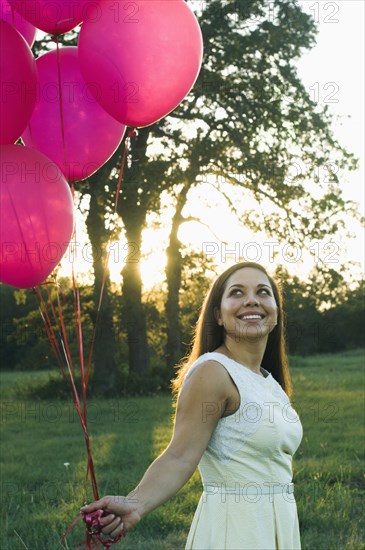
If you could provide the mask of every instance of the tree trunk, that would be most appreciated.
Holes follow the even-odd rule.
[[[187,195],[191,184],[187,181],[182,191],[178,197],[175,213],[172,222],[172,226],[169,238],[169,245],[167,249],[167,257],[166,276],[168,292],[165,308],[167,323],[166,366],[168,374],[173,374],[173,368],[178,362],[182,356],[181,328],[180,321],[180,311],[179,292],[181,287],[182,271],[183,270],[181,248],[181,243],[178,238],[178,231],[180,226],[183,221],[182,212],[187,200]]]
[[[149,371],[150,360],[147,337],[145,313],[142,302],[142,283],[140,271],[140,251],[142,239],[141,237],[142,227],[132,229],[126,231],[128,242],[128,257],[125,266],[122,271],[123,279],[123,291],[122,298],[124,322],[126,326],[128,338],[129,360],[129,366],[131,371],[139,375],[143,375]]]
[[[92,248],[93,259],[94,281],[93,299],[94,305],[93,319],[94,325],[97,320],[97,329],[93,355],[94,369],[92,379],[92,384],[96,392],[103,394],[109,391],[114,387],[117,377],[115,360],[116,342],[113,324],[113,313],[108,291],[110,286],[109,271],[107,274],[101,307],[98,317],[97,312],[104,272],[105,253],[105,245],[107,241],[107,233],[104,222],[105,208],[103,197],[106,174],[101,173],[92,179],[90,187],[90,205],[86,224]]]
[[[131,162],[126,167],[122,183],[121,194],[118,207],[118,212],[121,216],[124,224],[128,245],[128,251],[125,265],[122,271],[123,278],[122,297],[124,324],[127,330],[129,354],[129,365],[130,371],[143,376],[149,371],[150,363],[150,353],[148,347],[145,312],[142,302],[142,283],[140,267],[140,254],[142,239],[142,232],[145,225],[148,208],[148,189],[146,189],[145,175],[141,171],[141,167],[146,161],[146,153],[149,129],[141,129],[136,137],[132,139],[130,158]]]

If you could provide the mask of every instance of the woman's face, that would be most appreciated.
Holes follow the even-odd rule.
[[[271,285],[268,278],[261,270],[249,267],[245,267],[234,272],[227,280],[221,302],[220,308],[215,311],[216,319],[219,325],[224,326],[225,332],[227,336],[233,338],[237,341],[243,340],[256,341],[267,337],[277,324],[277,314],[278,310]]]

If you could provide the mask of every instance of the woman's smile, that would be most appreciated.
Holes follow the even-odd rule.
[[[270,283],[266,275],[261,271],[254,268],[244,268],[234,272],[228,280],[222,298],[220,306],[216,313],[216,317],[218,324],[224,327],[226,334],[243,340],[247,337],[252,341],[253,334],[249,327],[253,328],[255,338],[267,337],[277,322],[277,306]]]
[[[259,322],[267,316],[263,313],[259,313],[254,311],[249,311],[241,314],[237,316],[237,319],[244,322]]]

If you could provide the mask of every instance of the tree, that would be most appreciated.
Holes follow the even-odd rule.
[[[275,0],[269,3],[263,0],[228,1],[211,0],[207,3],[191,2],[198,15],[204,38],[205,52],[202,70],[192,92],[171,115],[151,127],[141,129],[132,143],[131,154],[126,168],[118,211],[122,219],[129,247],[129,257],[123,272],[123,312],[128,332],[130,369],[141,375],[149,369],[149,354],[139,261],[143,230],[149,212],[159,212],[161,192],[166,191],[175,197],[176,207],[172,222],[166,272],[168,291],[166,302],[167,332],[166,359],[169,370],[181,355],[180,294],[183,266],[182,249],[178,234],[180,226],[193,218],[184,214],[191,190],[202,183],[217,190],[246,227],[255,231],[264,230],[267,235],[306,245],[309,239],[319,239],[326,234],[334,234],[343,224],[343,213],[354,209],[353,205],[345,202],[341,195],[338,176],[339,170],[355,168],[355,158],[343,149],[332,135],[330,115],[327,108],[320,110],[312,100],[298,77],[294,61],[307,49],[314,45],[316,29],[313,19],[303,12],[297,1]],[[242,202],[249,200],[252,206],[246,209],[233,198],[233,188],[242,191]],[[109,175],[100,179],[111,188],[118,176],[110,166]],[[92,186],[89,193],[98,193],[98,186]],[[110,199],[105,196],[106,209]]]
[[[161,123],[163,155],[170,158],[169,172],[164,177],[176,180],[176,207],[170,238],[167,269],[168,294],[166,312],[169,320],[168,331],[167,359],[171,367],[181,353],[179,346],[179,286],[182,271],[181,244],[177,237],[180,225],[189,220],[182,215],[191,189],[203,181],[220,190],[223,198],[246,227],[256,231],[264,229],[268,235],[305,245],[309,239],[319,239],[325,235],[335,233],[343,223],[341,214],[346,210],[353,210],[353,205],[342,200],[336,173],[339,168],[354,168],[356,164],[353,156],[345,151],[334,139],[330,127],[330,116],[326,108],[320,113],[298,77],[294,62],[303,52],[314,44],[316,28],[313,19],[302,11],[298,3],[277,0],[268,4],[261,0],[252,0],[243,2],[210,1],[200,15],[200,24],[204,35],[205,53],[203,66],[197,83],[185,102]],[[256,201],[256,209],[240,209],[231,198],[229,184],[240,187],[243,196]],[[308,182],[315,185],[316,191],[312,194]]]
[[[93,303],[94,307],[91,315],[96,332],[93,353],[93,363],[98,367],[93,369],[93,373],[91,382],[96,392],[103,394],[112,390],[117,380],[115,363],[116,345],[116,335],[114,330],[113,315],[110,292],[110,272],[106,265],[107,253],[106,246],[110,235],[105,226],[105,207],[103,197],[105,193],[105,183],[109,175],[109,165],[102,167],[99,173],[90,177],[88,181],[88,189],[90,196],[90,203],[86,218],[86,226],[92,249],[94,278],[93,291]],[[99,304],[102,290],[103,288],[103,300]]]
[[[316,353],[335,352],[347,349],[359,348],[364,346],[364,284],[363,280],[347,282],[343,273],[333,270],[323,271],[317,267],[312,270],[307,280],[303,280],[296,276],[291,276],[283,266],[278,266],[275,272],[276,279],[280,281],[284,296],[284,308],[286,315],[286,332],[289,352],[292,354],[309,355]]]

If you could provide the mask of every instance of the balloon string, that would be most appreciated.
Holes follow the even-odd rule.
[[[74,398],[74,403],[84,434],[88,457],[87,462],[86,482],[89,474],[95,501],[99,499],[98,489],[96,479],[90,441],[87,428],[87,408],[86,393],[97,326],[107,275],[107,271],[110,254],[110,246],[111,238],[109,238],[107,255],[97,310],[97,316],[88,360],[86,376],[85,375],[80,294],[75,275],[74,260],[72,264],[72,278],[74,297],[74,312],[80,364],[82,392],[82,407],[75,381],[75,373],[69,346],[68,337],[59,294],[57,288],[57,308],[60,325],[59,331],[62,350],[69,374]],[[62,358],[62,354],[57,341],[41,290],[37,288],[34,293],[39,302],[39,310],[49,339],[61,369],[62,374],[66,377]],[[102,539],[99,535],[101,527],[91,532],[86,520],[86,537],[85,548],[99,547],[95,538],[102,544],[104,548],[108,548],[120,540],[122,535],[113,541]],[[117,187],[114,208],[116,214],[122,179],[130,145],[130,139],[135,136],[136,132],[132,130],[128,134],[125,144]],[[62,135],[65,163],[66,157],[64,123],[62,107],[62,97],[58,39],[56,36],[58,63],[58,77],[60,100],[60,111]],[[50,293],[47,288],[48,297],[53,317],[58,328],[56,312],[54,308]],[[63,535],[62,541],[77,521],[76,519]],[[76,223],[74,233],[74,253],[76,257]],[[72,195],[75,202],[74,186],[72,183]]]
[[[57,54],[57,67],[58,81],[59,103],[60,112],[61,132],[62,136],[63,156],[64,166],[66,170],[67,164],[66,150],[65,133],[64,119],[63,106],[63,100],[62,85],[61,76],[60,55],[59,40],[57,35],[53,38],[55,38]]]
[[[68,369],[74,396],[74,402],[84,433],[88,455],[88,471],[90,471],[93,492],[95,499],[99,498],[96,481],[92,456],[89,437],[84,419],[78,394],[75,383],[75,374],[72,362],[72,358],[70,353],[66,328],[63,315],[62,308],[58,292],[57,293],[57,297],[58,311],[62,333],[61,342],[62,348]],[[61,355],[54,332],[48,311],[41,292],[40,288],[35,288],[34,293],[38,298],[40,303],[39,307],[42,319],[46,328],[47,334],[61,366],[61,370],[65,376],[64,369],[61,359]],[[51,304],[51,308],[55,318],[56,316],[49,292],[48,293],[48,297]]]
[[[134,138],[138,135],[137,129],[133,128],[128,131],[127,137],[125,141],[125,148],[121,164],[117,187],[114,208],[114,214],[116,214],[120,192],[121,184],[124,172],[125,165],[126,159],[129,153],[132,138]]]
[[[59,331],[62,350],[69,374],[74,400],[74,404],[83,430],[87,452],[87,465],[86,482],[89,472],[95,501],[99,499],[98,491],[89,435],[86,423],[86,396],[85,373],[81,368],[81,379],[83,391],[83,408],[81,404],[75,381],[75,373],[69,346],[67,332],[60,298],[59,287],[63,295],[62,288],[56,283],[57,287],[57,310],[60,327]],[[62,372],[66,377],[62,360],[62,356],[54,331],[49,313],[40,288],[36,287],[33,291],[35,296],[39,303],[39,310],[49,339],[60,366]],[[80,358],[83,354],[81,320],[81,309],[79,289],[74,287],[76,298],[76,304],[77,314],[76,319]],[[47,286],[53,282],[46,282],[41,286],[46,286],[47,293],[52,314],[57,326],[58,326],[56,312]],[[93,541],[87,532],[87,541],[91,541],[86,548],[92,548]]]
[[[89,472],[94,493],[94,500],[99,499],[89,439],[87,432],[86,401],[86,393],[90,371],[93,352],[103,295],[107,277],[107,272],[110,255],[110,248],[111,236],[108,241],[107,251],[107,255],[104,267],[103,276],[96,316],[88,359],[86,377],[84,372],[81,320],[81,315],[80,294],[76,282],[74,270],[74,260],[72,264],[72,278],[74,291],[75,305],[75,314],[78,338],[80,359],[82,386],[84,409],[84,416],[82,414],[77,392],[75,386],[73,385],[76,406],[84,431],[85,439],[88,451],[88,464],[86,478]],[[100,524],[90,523],[90,517],[79,515],[71,524],[62,537],[61,542],[63,542],[66,537],[80,518],[83,517],[86,524],[86,541],[82,542],[83,547],[88,549],[99,548],[98,541],[102,544],[102,548],[107,549],[121,540],[125,534],[123,531],[118,538],[113,540],[104,539],[100,536],[101,528]],[[138,134],[134,129],[128,132],[125,144],[117,186],[114,207],[114,214],[116,214],[120,193],[121,184],[124,172],[125,164],[130,148],[130,140]],[[72,193],[74,200],[74,186],[72,183]],[[76,239],[76,225],[74,233]]]
[[[32,289],[32,293],[37,303],[37,306],[41,316],[48,338],[50,342],[55,355],[59,366],[63,376],[66,378],[66,373],[64,367],[63,361],[62,354],[59,347],[56,336],[45,305],[41,291],[39,287],[35,287]]]
[[[78,413],[84,434],[88,457],[85,483],[87,481],[89,473],[95,501],[99,498],[90,442],[87,429],[87,404],[85,374],[84,361],[83,339],[81,309],[80,292],[75,275],[75,269],[74,265],[77,257],[77,244],[76,240],[77,236],[75,222],[74,233],[74,256],[72,266],[72,280],[74,299],[74,310],[76,334],[78,346],[78,351],[80,363],[82,398],[82,409],[75,383],[75,376],[71,356],[69,349],[62,311],[58,297],[59,314],[66,347],[66,354],[69,360],[67,363],[69,370],[71,382],[75,400],[75,406]],[[66,168],[67,164],[65,132],[65,126],[63,108],[63,101],[60,59],[60,52],[58,36],[55,37],[57,52],[57,63],[60,113],[60,117],[63,151],[64,165]],[[75,205],[75,196],[74,183],[71,187],[73,200]]]
[[[87,401],[85,377],[83,338],[81,308],[80,291],[75,272],[75,263],[77,260],[77,224],[75,223],[73,236],[74,250],[74,254],[72,260],[72,281],[74,300],[74,315],[79,358],[80,362],[81,383],[82,395],[82,408],[74,381],[74,375],[72,365],[70,374],[75,400],[75,406],[77,411],[83,428],[88,457],[87,460],[87,466],[85,480],[86,484],[90,473],[90,479],[95,500],[99,499],[99,495],[98,490],[93,460],[90,442],[87,427]],[[71,189],[74,205],[75,203],[75,192],[74,183],[71,183]],[[63,322],[62,309],[60,313],[61,322]],[[61,120],[61,126],[63,126],[63,120]],[[89,540],[88,533],[87,540]]]
[[[90,471],[90,475],[95,501],[99,498],[95,474],[91,450],[90,441],[81,405],[75,382],[75,375],[68,343],[67,334],[61,305],[58,292],[57,294],[57,299],[58,311],[63,337],[62,345],[65,347],[65,356],[67,357],[67,361],[66,361],[69,372],[74,398],[74,402],[84,433],[88,456],[88,470]]]
[[[80,401],[75,382],[75,374],[68,342],[67,334],[59,293],[57,287],[57,300],[58,312],[61,328],[62,337],[61,338],[61,344],[69,374],[74,398],[74,402],[81,424],[84,434],[88,457],[88,471],[90,475],[93,491],[94,499],[98,500],[99,498],[90,442],[86,424],[84,419],[83,412]],[[58,359],[62,358],[61,356],[48,311],[40,289],[36,286],[34,292],[40,303],[39,307],[42,319],[46,328],[47,334]],[[55,316],[55,311],[52,303],[51,308]],[[63,363],[61,368],[64,371]],[[48,296],[50,300],[49,292]]]
[[[108,274],[108,269],[110,254],[111,237],[109,237],[107,247],[107,253],[104,265],[102,282],[98,302],[96,318],[93,331],[87,364],[86,379],[86,388],[88,384],[95,341],[96,339],[96,334],[100,312],[106,281]],[[119,200],[121,185],[124,173],[125,165],[130,149],[132,138],[136,137],[137,133],[137,129],[130,129],[128,132],[125,142],[125,146],[122,158],[119,174],[114,205],[114,215],[116,214]]]
[[[7,196],[10,202],[12,211],[21,237],[21,247],[25,246],[24,247],[24,255],[27,255],[27,261],[31,264],[31,260],[29,257],[27,249],[25,244],[26,242],[25,236],[23,231],[23,227],[19,219],[18,213],[14,203],[13,197],[9,189],[8,184],[5,177],[3,183],[6,188],[7,192]],[[34,232],[34,230],[31,218],[28,212],[28,220]],[[39,249],[38,252],[38,261],[40,261],[39,254]],[[35,237],[34,239],[35,243],[36,241]],[[23,247],[22,250],[23,253]]]
[[[93,492],[94,500],[98,500],[99,496],[91,447],[87,426],[87,401],[86,397],[87,381],[89,375],[91,360],[91,354],[89,354],[88,371],[86,378],[85,373],[81,308],[80,291],[76,281],[74,264],[76,257],[77,246],[76,239],[76,225],[75,223],[73,240],[75,257],[72,263],[72,280],[74,299],[74,312],[78,351],[80,362],[82,405],[75,381],[75,372],[69,345],[66,327],[59,294],[57,290],[57,309],[60,326],[59,331],[62,353],[57,341],[42,293],[38,287],[34,293],[39,302],[39,309],[45,328],[63,375],[66,376],[63,361],[63,355],[67,366],[74,398],[74,404],[83,430],[87,453],[87,466],[85,484],[88,478],[89,474]],[[56,35],[58,85],[59,95],[59,108],[64,162],[65,168],[67,164],[63,104],[60,59],[59,39]],[[94,537],[104,544],[104,540],[99,537],[99,533],[90,533],[86,524],[86,548],[99,547]],[[50,294],[47,289],[48,298],[53,316],[57,327],[56,314]],[[123,169],[128,151],[127,145],[122,163]],[[109,547],[115,542],[105,541],[104,549]],[[75,204],[75,195],[74,186],[72,183],[72,196]],[[118,182],[117,197],[119,193],[121,177]],[[98,310],[100,309],[101,301],[101,296],[99,300]],[[105,277],[103,277],[103,288],[105,284]],[[116,197],[115,210],[118,203]],[[69,531],[69,528],[64,535],[63,539]]]
[[[29,120],[28,127],[29,134],[30,136],[30,140],[33,148],[36,148],[34,147],[33,136],[31,123]]]
[[[57,327],[58,332],[60,335],[60,330],[58,326],[57,316],[56,313],[48,286],[48,284],[45,284],[45,286],[48,298],[48,302],[50,305],[53,319]],[[66,379],[66,375],[63,364],[62,362],[62,373]],[[55,282],[60,289],[63,296],[64,296],[64,293],[62,288],[59,284]]]
[[[82,322],[81,309],[80,292],[75,274],[75,263],[77,260],[77,224],[75,223],[73,238],[74,246],[74,255],[72,263],[72,281],[74,297],[74,310],[76,333],[80,363],[82,389],[83,411],[85,424],[87,425],[87,410],[86,391],[84,358],[83,339]],[[71,190],[74,204],[75,206],[75,189],[74,184],[72,181]],[[88,475],[88,470],[86,476]]]
[[[72,262],[72,282],[74,301],[74,316],[79,358],[80,362],[81,382],[82,393],[83,411],[83,419],[86,427],[87,425],[87,402],[85,378],[84,357],[83,340],[82,323],[81,310],[80,293],[75,272],[75,263],[77,260],[77,224],[75,223],[73,235],[74,251]],[[87,468],[86,470],[85,483],[87,482],[89,474],[91,461],[90,460],[90,455],[88,454]],[[74,184],[72,181],[71,190],[74,204],[75,206],[75,189]],[[96,479],[91,478],[93,486],[95,485],[97,493]]]

